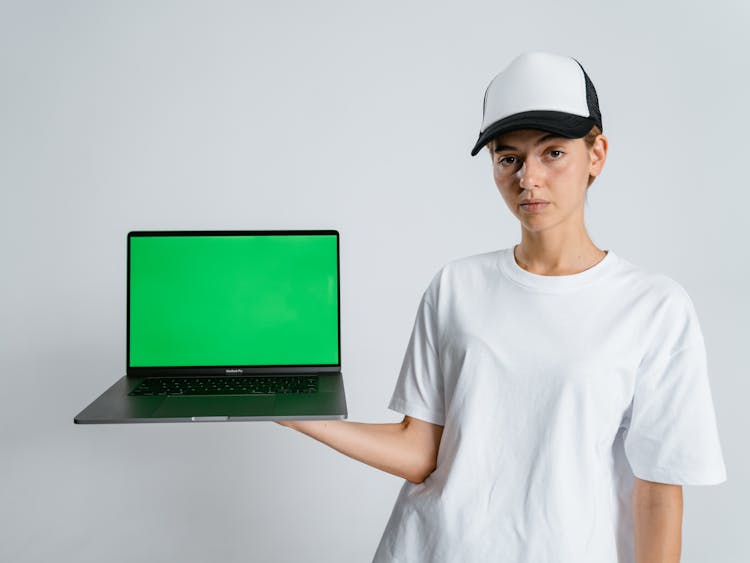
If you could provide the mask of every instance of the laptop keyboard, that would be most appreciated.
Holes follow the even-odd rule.
[[[318,376],[245,376],[241,377],[160,377],[146,378],[127,395],[134,396],[185,395],[238,395],[261,394],[298,393],[314,393],[318,391]]]

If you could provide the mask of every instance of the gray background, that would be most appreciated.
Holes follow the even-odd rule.
[[[505,3],[375,2],[21,2],[0,4],[1,363],[0,561],[369,562],[403,480],[355,461],[303,435],[271,423],[75,426],[71,418],[123,373],[125,361],[125,233],[132,229],[232,229],[335,228],[341,231],[343,362],[351,421],[394,422],[403,417],[386,408],[409,337],[419,298],[434,272],[450,259],[509,246],[520,240],[520,227],[494,188],[488,154],[469,157],[480,124],[482,95],[489,80],[523,50],[547,50],[578,57],[597,86],[611,154],[590,193],[586,219],[594,242],[642,266],[671,276],[686,288],[696,304],[707,344],[713,394],[729,477],[720,487],[685,487],[683,562],[741,562],[750,559],[745,528],[748,497],[745,401],[750,387],[745,366],[748,262],[746,241],[748,140],[747,3],[627,2],[603,8],[603,2]]]

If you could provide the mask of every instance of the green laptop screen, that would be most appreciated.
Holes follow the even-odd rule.
[[[264,235],[235,235],[129,236],[129,367],[318,365],[335,365],[339,363],[339,303],[337,238],[336,234]]]

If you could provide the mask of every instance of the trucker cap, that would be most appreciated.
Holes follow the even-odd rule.
[[[544,52],[527,52],[518,56],[502,71],[494,77],[485,91],[483,107],[483,118],[478,139],[471,153],[473,157],[492,139],[504,133],[520,129],[541,129],[569,138],[583,138],[595,124],[603,131],[601,115],[594,85],[580,63],[575,58]]]

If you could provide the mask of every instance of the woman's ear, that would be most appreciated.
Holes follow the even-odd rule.
[[[608,148],[608,139],[601,133],[594,141],[594,143],[590,150],[590,157],[591,163],[589,172],[591,176],[597,176],[600,174],[606,160]]]

